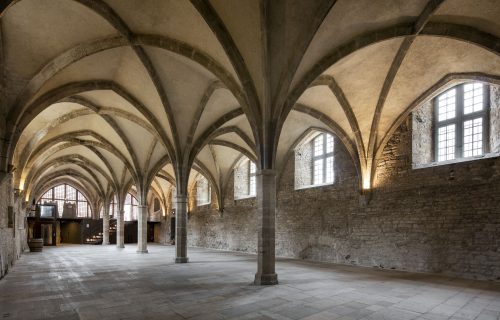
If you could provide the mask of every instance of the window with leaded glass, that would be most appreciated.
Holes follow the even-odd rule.
[[[476,82],[462,84],[454,87],[441,94],[434,99],[435,117],[434,125],[435,137],[435,160],[439,162],[484,155],[489,151],[489,91],[489,86],[485,84]]]
[[[38,202],[40,204],[47,202],[56,204],[58,209],[59,217],[63,214],[65,204],[70,204],[75,207],[76,217],[83,218],[91,217],[91,209],[87,199],[82,193],[70,185],[66,184],[61,184],[50,189],[44,193]]]
[[[330,184],[334,182],[334,160],[333,153],[334,149],[333,136],[326,133],[322,133],[318,135],[311,141],[313,154],[312,155],[312,169],[313,185]]]
[[[247,157],[243,157],[238,164],[234,169],[234,195],[235,199],[243,199],[257,196],[256,195],[256,175],[257,169],[256,164]]]
[[[132,194],[128,193],[127,194],[125,199],[124,208],[124,220],[127,221],[132,221],[137,220],[138,202],[138,201]]]
[[[256,194],[256,165],[254,162],[250,161],[249,160],[248,171],[248,191],[249,191],[248,195],[251,196],[255,196]]]

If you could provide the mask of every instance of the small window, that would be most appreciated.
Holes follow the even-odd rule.
[[[198,179],[196,183],[197,199],[197,204],[198,206],[210,204],[211,200],[211,189],[208,181],[205,177],[201,176]]]
[[[327,133],[316,133],[315,134],[306,138],[305,142],[299,145],[295,150],[295,188],[297,189],[334,183],[335,178],[334,171],[334,139],[332,135]]]
[[[14,228],[14,213],[13,206],[9,206],[7,207],[8,217],[8,228]]]
[[[473,83],[462,84],[448,90],[434,99],[435,117],[434,133],[435,149],[435,160],[439,162],[484,155],[485,153],[489,152],[489,130],[488,126],[489,122],[489,86],[481,83]]]
[[[247,158],[245,157],[240,161],[239,165],[234,168],[234,191],[235,199],[239,199],[252,197],[256,197],[256,170],[257,172],[256,164]]]
[[[256,194],[256,164],[253,162],[249,161],[249,168],[248,173],[249,179],[249,184],[248,188],[249,192],[248,195],[251,196],[255,196]]]
[[[160,204],[160,200],[158,198],[154,198],[153,207],[154,212],[160,211],[161,207]]]
[[[314,185],[328,184],[333,183],[334,178],[333,171],[333,138],[331,135],[323,133],[314,138],[313,142],[313,164],[312,168],[313,184]]]

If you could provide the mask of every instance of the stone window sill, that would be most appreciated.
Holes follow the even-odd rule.
[[[201,207],[208,206],[212,203],[210,202],[206,202],[208,203],[197,203],[197,207]]]
[[[247,196],[240,196],[236,198],[235,196],[234,200],[236,201],[241,200],[245,200],[249,199],[256,198],[256,195],[249,195]]]
[[[330,186],[334,185],[334,181],[333,183],[328,183],[313,185],[302,186],[300,187],[296,187],[295,190],[303,190],[308,189],[321,187]]]
[[[494,158],[499,157],[500,157],[500,152],[496,152],[492,153],[489,153],[479,156],[470,157],[466,158],[462,158],[451,160],[438,162],[434,162],[421,164],[412,164],[412,169],[421,169],[434,167],[453,164],[459,163],[472,162],[477,160]]]

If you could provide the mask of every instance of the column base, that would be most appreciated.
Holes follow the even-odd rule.
[[[140,253],[148,253],[148,250],[146,249],[142,250],[138,250],[135,252]]]
[[[278,283],[278,277],[276,273],[270,274],[260,274],[256,273],[255,276],[254,284],[257,285],[277,285]]]
[[[103,241],[102,245],[109,245],[110,244],[109,240],[108,242],[105,242]]]
[[[123,245],[117,245],[116,247],[120,249],[125,248],[125,246]]]
[[[189,258],[187,257],[176,257],[175,259],[175,263],[187,263],[189,262]]]

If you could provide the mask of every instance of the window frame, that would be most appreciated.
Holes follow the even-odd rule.
[[[125,196],[124,207],[123,205],[124,215],[124,221],[137,221],[138,213],[138,207],[139,203],[137,198],[130,192],[128,192]],[[129,210],[127,210],[126,211],[127,205]],[[126,219],[129,218],[131,219]]]
[[[433,158],[435,163],[455,162],[464,159],[472,159],[476,157],[481,157],[490,152],[490,144],[489,140],[490,136],[490,86],[486,83],[475,81],[462,83],[452,87],[436,96],[433,100],[433,153]],[[482,117],[482,143],[483,153],[479,155],[464,157],[463,146],[464,148],[464,125],[466,121],[477,119]],[[439,161],[439,129],[453,124],[455,125],[455,148],[454,159]],[[481,83],[483,91],[483,107],[481,111],[472,112],[469,114],[464,114],[464,86],[473,83]],[[439,97],[447,93],[452,90],[456,90],[455,99],[455,118],[439,121]]]
[[[247,196],[250,197],[255,197],[257,192],[257,183],[256,179],[257,167],[255,163],[249,159],[248,162],[247,168],[248,180],[248,192]],[[253,173],[252,171],[252,165],[255,169]],[[252,183],[254,187],[252,191]],[[253,179],[253,184],[252,182]]]
[[[312,149],[311,164],[311,187],[318,186],[334,184],[335,182],[335,164],[334,159],[335,145],[335,141],[334,136],[326,132],[322,132],[312,138],[310,144]],[[315,161],[323,159],[322,172],[322,183],[315,183]],[[332,159],[332,182],[326,182],[327,178],[327,159],[331,157]],[[315,144],[316,139],[322,137],[322,145],[323,153],[320,155],[316,155]],[[327,153],[327,136],[330,135],[332,139],[332,151]]]

